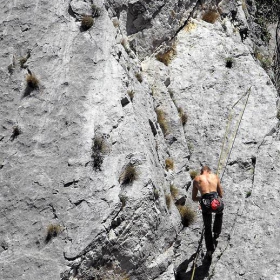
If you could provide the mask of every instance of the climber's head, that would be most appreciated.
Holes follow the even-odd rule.
[[[201,169],[201,174],[205,173],[203,172],[210,173],[211,173],[211,169],[209,167],[205,165],[205,167],[204,165]]]

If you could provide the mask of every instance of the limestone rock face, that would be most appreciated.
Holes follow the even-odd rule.
[[[202,228],[201,214],[196,204],[191,201],[191,172],[206,164],[220,174],[225,193],[225,209],[223,230],[211,264],[205,265],[202,253],[198,255],[196,274],[199,279],[276,279],[280,275],[278,242],[280,238],[277,229],[279,223],[279,129],[277,105],[277,92],[270,78],[253,55],[255,42],[249,37],[242,37],[239,31],[246,25],[250,29],[241,1],[204,1],[202,6],[199,1],[110,1],[27,1],[22,2],[12,1],[1,4],[0,70],[2,83],[0,97],[1,106],[0,145],[0,226],[0,279],[14,279],[21,280],[40,279],[87,280],[91,279],[146,280],[189,279]],[[188,227],[183,226],[179,210],[182,205],[189,207],[190,215],[197,215],[195,222]],[[206,22],[203,16],[209,10],[220,16],[212,23]],[[83,16],[93,17],[92,26],[84,28],[81,23]],[[204,243],[201,252],[205,252]]]

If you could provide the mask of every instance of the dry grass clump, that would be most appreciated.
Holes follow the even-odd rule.
[[[182,125],[185,126],[186,122],[187,124],[188,116],[180,106],[178,109],[179,116],[181,120]]]
[[[202,16],[202,20],[203,20],[209,23],[213,23],[212,24],[216,22],[216,21],[219,17],[220,16],[218,12],[219,11],[214,10],[210,10],[208,11]]]
[[[195,221],[196,217],[196,213],[189,207],[185,205],[178,205],[177,207],[179,212],[181,216],[182,225],[186,227],[190,225]]]
[[[132,90],[128,90],[127,93],[129,96],[131,100],[132,102],[134,97],[135,92]]]
[[[140,83],[144,82],[143,81],[143,77],[141,73],[139,72],[134,74],[136,75],[135,76]]]
[[[28,86],[33,89],[37,89],[39,86],[39,81],[35,75],[33,74],[29,74],[28,76],[27,74],[26,81]]]
[[[256,50],[255,49],[254,55],[264,69],[267,70],[271,67],[272,63],[269,57],[270,56],[263,55],[260,51]]]
[[[199,173],[197,171],[193,170],[189,172],[190,174],[191,179],[194,180],[195,177],[199,175]]]
[[[127,185],[132,183],[139,178],[139,174],[135,166],[131,165],[127,165],[125,169],[121,175],[120,176],[120,180],[122,185]]]
[[[62,231],[62,227],[59,225],[50,224],[47,228],[47,235],[45,241],[47,243],[54,237],[55,237]]]
[[[128,199],[128,197],[123,195],[120,195],[119,197],[121,204],[122,202],[122,208],[121,206],[122,210],[125,206]]]
[[[92,163],[93,169],[97,170],[101,170],[102,162],[103,164],[104,154],[105,152],[107,147],[102,137],[95,137],[93,141],[92,148],[91,147],[92,154],[91,152]]]
[[[161,128],[164,135],[166,135],[168,132],[168,125],[166,120],[164,111],[160,109],[156,109],[157,119],[158,122]]]
[[[25,63],[27,62],[27,58],[26,57],[22,57],[19,59],[20,67],[23,68],[25,67]]]
[[[83,16],[81,23],[81,26],[83,30],[87,30],[91,28],[93,25],[94,21],[92,16]]]
[[[101,9],[94,4],[91,5],[92,15],[94,17],[99,17],[101,14]]]
[[[170,192],[173,199],[175,199],[177,196],[179,191],[177,187],[175,187],[172,183],[170,186]]]
[[[176,49],[174,44],[172,47],[171,47],[166,51],[162,53],[158,53],[156,56],[156,59],[161,62],[165,64],[167,66],[169,65],[173,58],[176,54]]]
[[[192,22],[189,22],[184,28],[185,31],[188,32],[195,29],[197,26],[198,25]]]
[[[167,208],[170,209],[172,200],[172,198],[170,194],[165,194],[165,199]]]
[[[173,159],[169,158],[168,157],[165,161],[165,166],[166,170],[173,170],[174,168],[174,163]]]

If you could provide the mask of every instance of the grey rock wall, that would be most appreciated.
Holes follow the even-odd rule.
[[[0,164],[1,211],[0,246],[0,279],[84,279],[144,279],[182,279],[191,275],[191,262],[199,241],[202,223],[198,206],[190,200],[191,184],[190,171],[199,169],[202,164],[209,164],[216,172],[231,105],[241,98],[233,113],[233,118],[226,144],[230,144],[241,112],[245,109],[229,160],[225,169],[226,155],[222,158],[220,171],[224,188],[226,205],[224,227],[211,266],[204,266],[203,255],[199,255],[196,276],[200,279],[261,279],[265,278],[276,279],[280,276],[277,226],[279,222],[278,158],[279,148],[277,109],[277,92],[269,77],[252,55],[254,42],[249,38],[243,40],[239,33],[242,19],[246,25],[246,16],[239,1],[233,5],[227,1],[204,1],[202,6],[196,1],[71,1],[26,1],[22,3],[13,1],[1,4],[1,52],[0,69],[2,85],[1,89]],[[194,224],[184,229],[176,204],[184,203],[198,214]],[[213,24],[200,20],[206,10],[218,6],[225,14]],[[94,25],[87,30],[80,26],[84,15],[94,15]],[[156,53],[164,54],[171,48],[170,59],[166,65],[154,57]],[[128,167],[136,171],[134,181],[123,180]],[[38,85],[27,84],[26,79],[30,73],[38,78]],[[251,91],[246,108],[244,94],[251,86]],[[163,114],[165,127],[159,123],[159,111]],[[92,9],[92,3],[100,10],[97,15]],[[233,63],[231,68],[225,66],[229,58]],[[167,159],[172,161],[175,167],[169,168]],[[236,11],[236,21],[232,17],[232,11]],[[171,196],[170,205],[165,198]]]

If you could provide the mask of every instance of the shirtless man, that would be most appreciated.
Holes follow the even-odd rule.
[[[221,186],[219,177],[216,175],[211,173],[211,169],[207,166],[203,166],[201,170],[201,174],[195,177],[194,182],[193,180],[192,199],[194,201],[199,201],[201,205],[202,212],[205,230],[205,242],[207,250],[206,258],[210,259],[215,248],[213,243],[217,244],[216,240],[221,232],[222,225],[223,211],[224,206],[221,199],[223,196],[223,191]],[[214,237],[214,241],[212,235],[212,213],[216,213],[213,227]],[[200,196],[197,195],[199,190]]]

